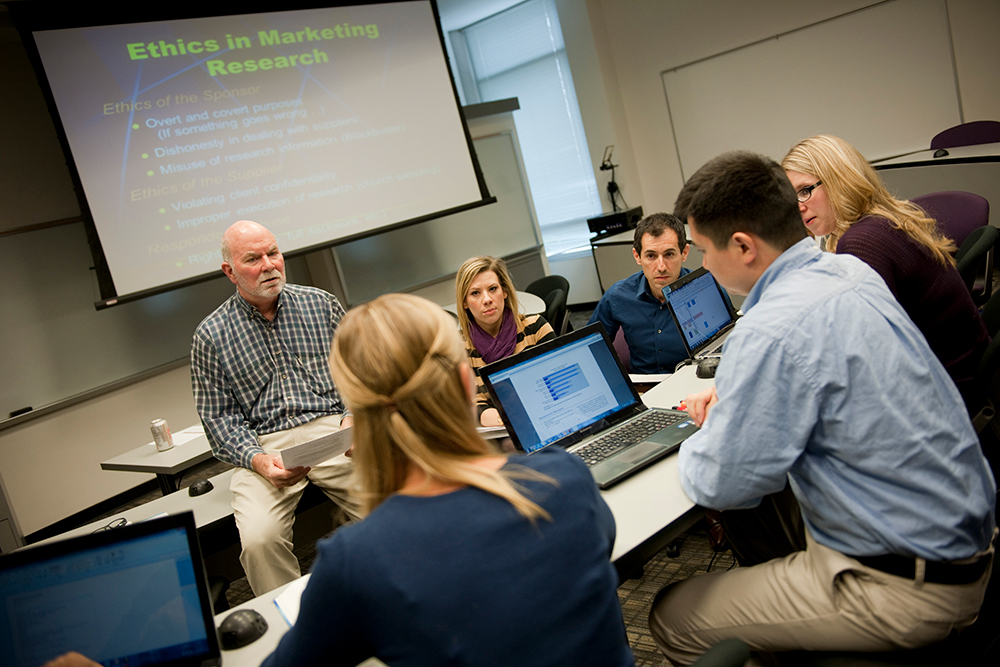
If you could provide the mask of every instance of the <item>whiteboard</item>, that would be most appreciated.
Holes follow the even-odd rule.
[[[853,144],[870,160],[926,149],[932,137],[941,129],[962,123],[944,0],[896,0],[838,17],[661,73],[683,177],[687,178],[712,157],[729,150],[751,150],[779,160],[799,140],[819,133],[838,135]],[[926,137],[926,141],[914,141],[913,137]]]
[[[340,269],[346,299],[349,305],[365,302],[383,294],[426,283],[455,273],[465,260],[476,255],[509,256],[541,245],[527,191],[526,181],[519,166],[512,132],[504,132],[473,140],[489,191],[498,199],[496,203],[335,247],[334,252]]]

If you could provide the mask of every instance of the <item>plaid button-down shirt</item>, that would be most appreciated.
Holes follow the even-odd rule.
[[[343,412],[344,408],[329,371],[329,356],[334,332],[345,312],[335,296],[316,288],[288,284],[279,296],[278,311],[271,323],[237,293],[199,324],[194,335],[191,354],[192,385],[196,405],[215,457],[249,469],[254,455],[262,452],[257,436],[291,428],[324,416]]]

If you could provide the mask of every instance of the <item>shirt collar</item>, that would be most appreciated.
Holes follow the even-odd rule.
[[[636,295],[636,299],[641,299],[644,295],[649,300],[658,305],[662,305],[665,301],[662,302],[653,295],[647,279],[644,272],[640,271],[640,277]],[[677,279],[691,272],[685,267],[682,267]],[[663,287],[664,296],[672,291],[670,285]]]
[[[241,310],[250,317],[258,317],[266,321],[264,317],[257,307],[248,302],[237,290],[236,295],[236,303]],[[278,294],[278,301],[275,318],[280,311],[283,301],[284,303],[285,290]]]
[[[758,302],[769,285],[777,281],[786,273],[802,267],[820,258],[823,254],[812,238],[806,237],[789,248],[779,255],[763,273],[751,289],[741,307],[744,314]]]

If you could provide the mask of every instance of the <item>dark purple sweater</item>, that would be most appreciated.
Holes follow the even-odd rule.
[[[984,323],[961,276],[953,266],[944,266],[933,257],[930,251],[902,231],[894,228],[889,220],[878,216],[868,216],[853,224],[839,240],[836,250],[838,254],[851,254],[861,259],[879,273],[906,312],[924,335],[930,346],[951,376],[968,404],[977,367],[990,339]]]

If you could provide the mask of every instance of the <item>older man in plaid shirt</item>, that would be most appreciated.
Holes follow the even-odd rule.
[[[351,491],[351,462],[342,455],[318,466],[284,469],[279,451],[351,425],[329,371],[328,359],[335,329],[345,313],[335,296],[317,288],[286,284],[283,258],[273,234],[256,222],[238,221],[225,232],[222,243],[223,271],[238,291],[200,324],[194,335],[191,356],[192,383],[196,405],[216,458],[239,466],[232,479],[234,513],[242,544],[241,561],[255,596],[300,577],[299,563],[291,550],[294,512],[308,481],[318,484],[351,519],[357,519],[359,506]]]

